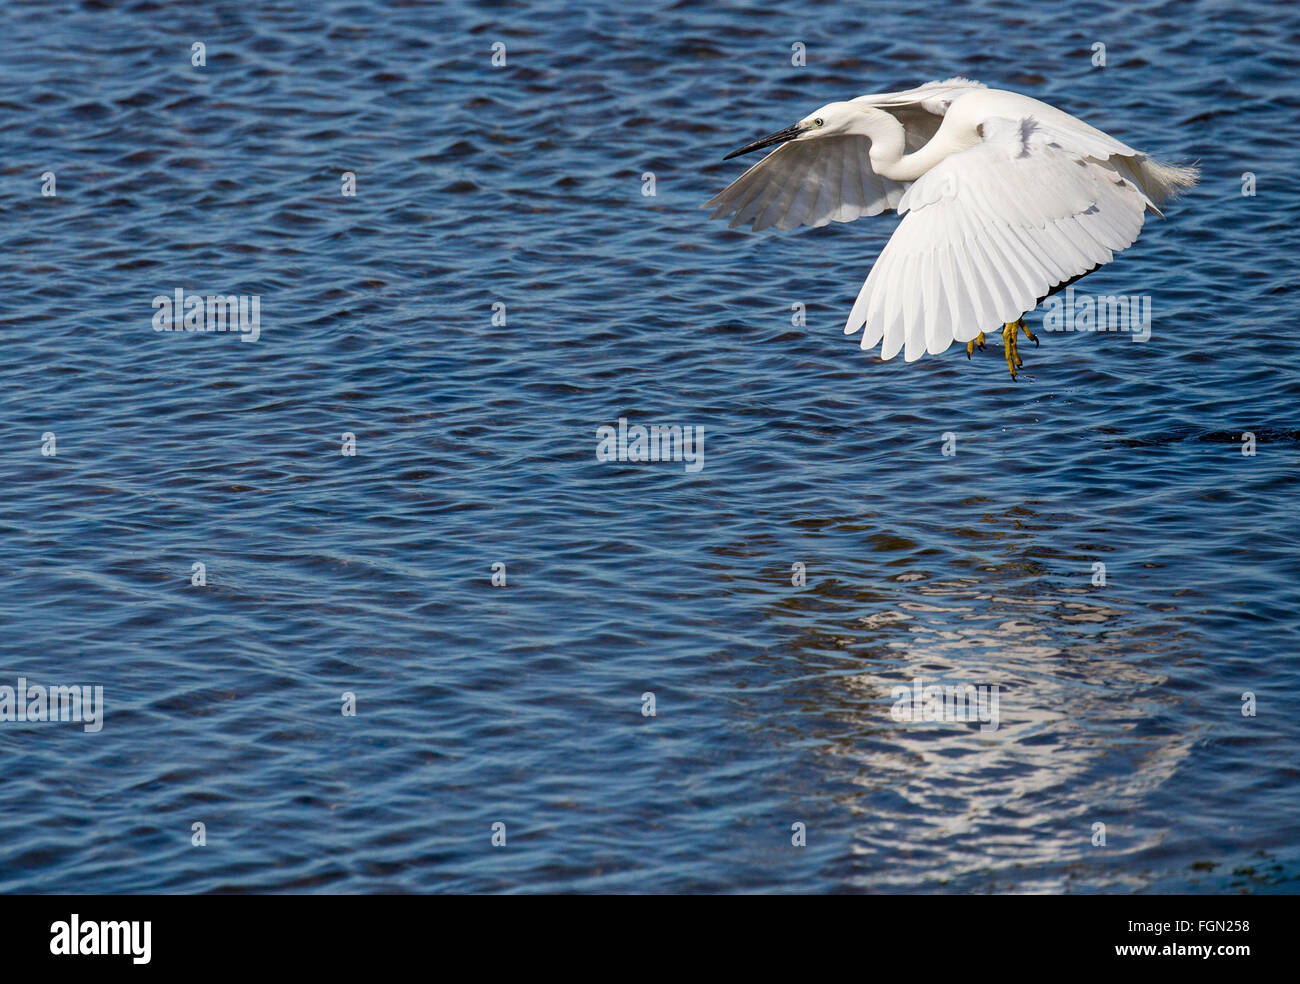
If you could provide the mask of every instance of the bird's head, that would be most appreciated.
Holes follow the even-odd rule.
[[[796,123],[743,146],[723,158],[727,160],[776,144],[797,140],[807,140],[853,132],[855,127],[860,126],[863,115],[862,107],[850,102],[832,102],[820,108]]]

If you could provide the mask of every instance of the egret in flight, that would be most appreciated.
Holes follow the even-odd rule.
[[[705,205],[715,218],[733,216],[730,225],[752,224],[753,229],[816,227],[895,209],[903,217],[868,275],[845,325],[845,334],[861,333],[863,350],[880,344],[884,361],[903,351],[906,362],[945,351],[955,341],[983,349],[985,329],[1001,328],[1007,364],[1013,380],[1022,364],[1016,342],[1018,329],[1037,345],[1038,340],[1021,319],[1044,298],[1105,263],[1136,240],[1148,209],[1162,216],[1160,206],[1197,182],[1197,168],[1161,163],[1067,113],[1032,98],[958,77],[897,93],[875,94],[828,104],[794,124],[735,150],[726,159],[780,144]]]

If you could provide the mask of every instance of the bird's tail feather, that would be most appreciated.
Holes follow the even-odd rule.
[[[1135,183],[1146,195],[1157,210],[1162,206],[1198,183],[1200,170],[1199,164],[1181,165],[1163,163],[1145,155],[1137,155],[1132,157],[1112,158],[1112,163],[1119,164],[1120,172]]]

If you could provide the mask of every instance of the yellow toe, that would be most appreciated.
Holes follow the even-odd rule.
[[[1017,323],[1006,323],[1002,332],[1004,344],[1004,353],[1011,376],[1014,380],[1017,374],[1017,369],[1023,365],[1018,355],[1016,347],[1016,335],[1018,328]]]

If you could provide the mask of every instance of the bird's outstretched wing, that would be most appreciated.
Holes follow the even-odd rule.
[[[785,143],[739,177],[702,207],[717,208],[710,218],[724,218],[735,213],[729,224],[731,228],[750,223],[756,232],[773,226],[786,231],[802,225],[818,227],[834,221],[845,222],[895,208],[907,186],[880,177],[871,168],[869,158],[870,141],[864,137],[845,135]]]
[[[991,118],[982,123],[983,142],[943,160],[911,185],[897,207],[904,217],[872,268],[844,328],[847,335],[863,329],[862,348],[868,349],[883,341],[881,357],[888,360],[903,349],[906,361],[946,350],[954,340],[964,342],[1019,318],[1053,288],[1106,262],[1135,241],[1143,225],[1145,209],[1152,204],[1144,192],[1106,160],[1124,146],[1097,131],[1080,132],[1032,118],[1013,119]]]
[[[756,232],[774,226],[785,231],[803,225],[818,227],[833,221],[845,222],[896,208],[908,184],[883,179],[872,170],[869,157],[870,139],[848,135],[786,142],[750,168],[702,207],[716,209],[711,218],[731,217],[730,228],[750,223]],[[891,113],[904,125],[907,150],[913,150],[927,142],[937,129],[951,100],[961,93],[983,85],[963,79],[951,79],[900,92],[860,96],[852,101],[866,103]]]

